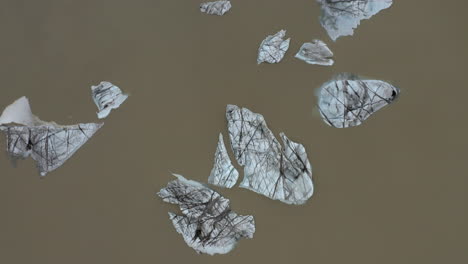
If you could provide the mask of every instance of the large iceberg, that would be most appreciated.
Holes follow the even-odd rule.
[[[322,85],[319,90],[319,100],[318,107],[323,120],[329,125],[333,127],[342,128],[361,125],[364,120],[380,109],[396,100],[401,90],[388,83],[380,80],[363,79],[357,76],[349,74],[340,74]]]
[[[240,108],[234,105],[227,105],[226,114],[231,145],[235,157],[239,164],[244,167],[244,178],[239,187],[245,188],[266,196],[272,199],[281,201],[288,204],[303,204],[313,195],[312,168],[307,156],[305,149],[302,145],[289,140],[282,132],[280,135],[284,146],[281,145],[267,126],[266,122],[261,114],[254,113],[245,108]]]
[[[321,24],[326,30],[331,39],[334,41],[341,36],[348,36],[353,35],[354,31],[363,19],[368,19],[382,10],[388,8],[392,5],[392,0],[316,0],[321,6],[322,13],[320,19]]]
[[[178,215],[173,213],[168,214],[177,232],[182,235],[186,243],[198,253],[204,253],[212,255],[217,254],[225,254],[232,250],[240,239],[245,238],[253,238],[255,231],[254,217],[250,215],[245,216],[239,215],[231,210],[230,205],[230,201],[211,189],[207,186],[198,182],[186,179],[180,175],[174,174],[178,179],[169,182],[167,186],[161,189],[158,194],[165,202],[179,205],[182,215]]]
[[[70,125],[66,126],[59,125],[54,122],[47,122],[40,120],[37,116],[33,115],[27,97],[21,97],[12,104],[5,108],[0,118],[0,130],[6,134],[7,144],[7,152],[13,159],[30,157],[35,160],[40,173],[43,177],[49,172],[58,168],[76,152],[103,124],[91,123]]]

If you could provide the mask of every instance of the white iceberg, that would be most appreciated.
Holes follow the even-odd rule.
[[[220,1],[208,2],[200,4],[200,11],[207,14],[214,15],[222,16],[223,15],[230,10],[232,6],[231,5],[230,1],[226,1],[222,0]]]
[[[169,182],[167,186],[159,191],[158,196],[166,202],[179,205],[182,215],[178,215],[173,213],[168,214],[177,232],[182,235],[187,245],[194,249],[197,253],[204,253],[212,255],[217,254],[225,254],[232,250],[240,239],[245,238],[253,238],[255,231],[255,226],[254,217],[250,215],[245,216],[239,215],[231,210],[230,205],[230,201],[211,189],[207,186],[198,182],[185,179],[183,176],[174,174],[178,179]]]
[[[274,63],[279,63],[283,58],[285,54],[289,47],[290,38],[283,40],[286,34],[286,30],[281,30],[274,35],[270,35],[265,38],[260,45],[258,53],[257,62],[259,64],[263,62]]]
[[[228,105],[226,112],[231,145],[235,157],[239,164],[244,167],[244,178],[239,187],[245,188],[266,196],[272,199],[281,201],[288,204],[303,204],[313,195],[312,168],[307,156],[305,149],[303,146],[290,140],[282,133],[280,134],[284,146],[282,147],[268,127],[262,115],[252,112],[245,108],[240,108],[234,105]]]
[[[27,97],[21,97],[5,109],[0,117],[0,130],[6,134],[7,142],[7,152],[13,159],[30,157],[35,160],[40,173],[43,177],[49,172],[58,168],[76,152],[103,124],[90,123],[65,126],[59,125],[54,122],[47,122],[40,120],[37,116],[33,115]]]
[[[93,100],[98,108],[99,112],[97,114],[99,119],[105,118],[110,114],[111,110],[117,108],[128,98],[128,94],[123,94],[119,87],[116,86],[109,82],[103,81],[99,85],[91,87]]]
[[[297,58],[304,61],[309,64],[313,64],[326,66],[330,66],[334,64],[333,58],[333,53],[323,41],[319,40],[314,40],[310,43],[304,43],[299,50],[295,56]]]
[[[353,35],[354,31],[363,19],[368,19],[382,10],[388,8],[392,5],[392,0],[316,0],[321,6],[322,13],[320,19],[321,24],[326,30],[331,39],[334,41],[341,36],[349,36]]]
[[[365,120],[374,113],[380,109],[396,100],[401,90],[386,82],[377,80],[362,79],[354,75],[348,74],[340,74],[331,80],[323,84],[319,90],[319,100],[318,107],[323,120],[325,122],[332,127],[343,128],[360,125]]]

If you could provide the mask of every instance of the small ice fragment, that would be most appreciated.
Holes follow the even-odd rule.
[[[245,108],[240,108],[234,105],[227,105],[226,115],[232,150],[239,165],[244,166],[244,178],[239,187],[245,188],[266,196],[272,199],[281,201],[288,204],[303,204],[313,195],[312,168],[306,154],[305,148],[301,145],[291,141],[282,133],[280,134],[284,147],[279,143],[268,127],[262,115],[252,112]]]
[[[295,56],[297,58],[304,61],[309,64],[314,64],[326,66],[330,66],[334,64],[332,57],[334,56],[332,52],[323,41],[319,40],[314,40],[310,43],[304,43],[298,52]]]
[[[319,100],[318,107],[321,115],[324,122],[333,127],[342,128],[357,126],[378,110],[391,103],[398,97],[400,90],[390,84],[383,81],[363,79],[357,76],[349,74],[340,74],[331,80],[323,84],[319,90]]]
[[[382,10],[388,8],[392,5],[392,0],[316,0],[321,6],[322,13],[320,19],[322,26],[326,29],[329,36],[334,41],[341,36],[349,36],[353,35],[354,31],[363,19],[368,19]]]
[[[92,123],[63,126],[59,125],[54,122],[47,122],[40,120],[37,116],[33,115],[27,97],[21,97],[12,104],[5,108],[0,118],[0,130],[6,134],[7,142],[7,153],[14,159],[31,157],[35,162],[41,175],[44,176],[49,172],[59,167],[75,153],[103,124],[98,124]]]
[[[232,6],[231,5],[230,1],[226,1],[222,0],[220,1],[208,2],[200,4],[200,11],[207,14],[214,15],[222,16],[223,15],[230,10]]]
[[[99,119],[105,118],[110,114],[111,110],[117,108],[128,98],[128,94],[123,94],[119,87],[116,86],[109,82],[103,81],[99,85],[91,87],[93,100],[98,108],[99,112],[97,114]]]
[[[285,54],[289,47],[290,38],[284,40],[286,32],[285,30],[281,30],[274,35],[270,35],[261,42],[258,53],[257,63],[259,64],[263,62],[274,63],[279,63],[283,58]]]
[[[219,139],[217,147],[215,154],[214,166],[208,179],[208,183],[219,186],[229,188],[233,187],[237,181],[239,174],[235,167],[232,164],[226,149],[223,138],[223,136],[220,132]]]
[[[255,231],[254,217],[250,215],[245,216],[239,215],[231,210],[230,205],[230,201],[211,189],[207,186],[198,182],[185,179],[183,176],[174,174],[178,179],[169,182],[167,186],[161,189],[158,194],[165,202],[179,205],[182,215],[178,215],[173,213],[168,214],[177,232],[182,235],[187,245],[199,253],[204,253],[212,255],[217,254],[225,254],[232,250],[241,238],[253,238]]]

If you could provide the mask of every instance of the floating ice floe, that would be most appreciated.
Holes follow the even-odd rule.
[[[252,112],[245,108],[240,108],[234,105],[227,105],[226,114],[231,145],[235,157],[239,164],[244,167],[244,178],[239,187],[245,188],[266,196],[272,199],[281,201],[288,204],[303,204],[313,195],[312,169],[305,150],[303,146],[290,140],[282,133],[280,135],[284,146],[282,147],[268,127],[262,115]]]
[[[92,123],[71,125],[65,126],[59,125],[54,122],[47,122],[40,120],[37,116],[33,115],[27,97],[21,97],[12,104],[5,108],[0,118],[0,130],[6,134],[7,142],[7,152],[13,159],[30,157],[35,160],[40,173],[43,177],[49,172],[58,168],[76,152],[103,124]]]
[[[262,41],[259,48],[257,62],[259,64],[263,62],[274,63],[279,63],[283,58],[285,54],[289,47],[290,38],[284,40],[286,32],[285,30],[281,30],[274,35],[270,35]]]
[[[119,87],[116,86],[109,82],[103,81],[99,85],[91,87],[93,100],[98,108],[99,112],[97,114],[99,119],[105,118],[110,114],[111,110],[117,108],[128,98],[128,94],[123,94]]]
[[[223,15],[230,10],[232,6],[231,5],[230,1],[226,1],[222,0],[223,1],[218,1],[202,3],[200,6],[200,11],[207,14],[213,15],[217,15],[221,16]]]
[[[310,43],[304,43],[299,50],[295,56],[297,58],[304,61],[309,64],[313,64],[326,66],[330,66],[334,64],[333,58],[333,53],[323,41],[319,40],[314,40]]]
[[[225,254],[232,250],[241,238],[252,238],[255,231],[254,217],[250,215],[246,216],[239,215],[232,211],[230,207],[230,201],[208,187],[198,182],[186,179],[182,176],[174,174],[178,178],[170,182],[165,188],[161,189],[158,195],[166,202],[179,205],[183,215],[177,215],[173,213],[168,214],[177,232],[181,234],[188,246],[189,246],[199,253],[204,253],[212,255],[217,254]]]
[[[208,183],[219,186],[229,188],[233,187],[236,184],[239,174],[238,172],[232,164],[226,149],[223,138],[222,134],[220,132],[219,139],[217,147],[215,154],[214,162],[214,166],[208,179]]]
[[[377,80],[362,79],[354,75],[348,74],[341,74],[322,85],[319,91],[319,101],[318,106],[322,118],[328,125],[339,128],[343,128],[360,125],[365,120],[374,113],[383,107],[393,102],[398,97],[400,90],[388,83],[383,81]]]
[[[349,36],[353,35],[354,31],[363,19],[368,19],[382,10],[388,8],[392,5],[392,0],[316,0],[321,6],[322,13],[320,19],[322,26],[326,29],[329,36],[334,41],[341,36]]]

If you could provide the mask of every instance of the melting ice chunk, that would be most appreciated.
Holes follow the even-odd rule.
[[[223,138],[222,134],[220,132],[217,148],[215,153],[214,166],[208,179],[208,182],[211,184],[223,187],[230,188],[234,186],[237,181],[239,174],[238,172],[232,164],[226,149]]]
[[[258,53],[257,63],[259,64],[263,62],[274,63],[279,63],[283,58],[285,54],[289,47],[290,38],[283,40],[286,34],[286,30],[281,30],[274,35],[270,35],[261,42]]]
[[[239,164],[244,167],[244,178],[239,187],[246,188],[275,200],[279,200],[288,204],[303,204],[313,195],[312,169],[304,147],[300,144],[290,141],[282,132],[280,135],[284,144],[283,148],[268,127],[262,115],[252,112],[245,108],[240,108],[234,105],[228,105],[226,112],[231,145],[235,157]]]
[[[98,108],[99,112],[97,114],[99,119],[105,118],[110,114],[111,110],[117,108],[128,98],[128,94],[123,94],[119,87],[116,86],[109,82],[103,81],[99,85],[91,87],[93,100]]]
[[[6,134],[7,142],[7,151],[13,159],[20,158],[26,158],[30,156],[35,160],[38,168],[41,175],[44,176],[49,172],[58,168],[76,152],[103,124],[90,123],[65,126],[59,125],[54,122],[47,122],[40,120],[37,116],[33,115],[27,97],[21,97],[5,109],[0,117],[0,130]]]
[[[295,56],[297,58],[304,61],[309,64],[314,64],[326,66],[331,66],[334,62],[332,58],[333,57],[333,53],[323,41],[319,40],[314,40],[310,43],[304,43],[298,52]]]
[[[363,19],[368,19],[382,10],[388,8],[392,5],[392,0],[316,0],[321,6],[322,13],[320,19],[322,26],[326,29],[329,36],[334,41],[341,36],[348,36],[353,35],[354,31]]]
[[[208,2],[200,4],[200,11],[207,14],[213,15],[217,15],[221,16],[223,15],[230,10],[232,6],[231,5],[230,1],[226,1],[222,0],[220,1]]]
[[[342,128],[360,125],[364,120],[383,107],[393,102],[399,95],[399,89],[384,81],[363,79],[351,74],[340,74],[331,80],[323,84],[319,90],[319,100],[318,107],[323,120],[329,125],[338,128]]]
[[[178,215],[173,213],[168,213],[177,232],[182,235],[187,245],[199,253],[204,253],[212,255],[217,254],[225,254],[232,250],[241,238],[252,238],[255,231],[255,225],[253,216],[249,215],[245,216],[239,215],[231,210],[230,205],[230,201],[208,187],[198,182],[186,179],[179,175],[174,175],[178,178],[170,182],[166,187],[161,189],[158,195],[166,202],[179,205],[182,215]]]

